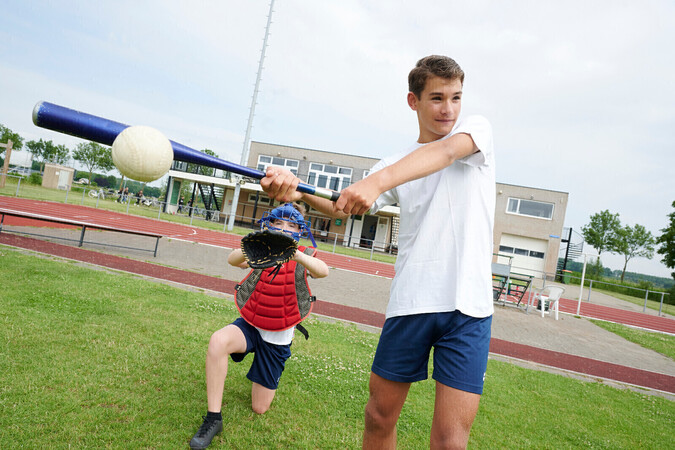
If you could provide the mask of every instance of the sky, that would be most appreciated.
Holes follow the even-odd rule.
[[[657,237],[667,225],[675,195],[675,50],[675,3],[670,0],[525,1],[385,0],[276,0],[251,135],[254,141],[379,158],[408,147],[417,137],[417,118],[407,105],[407,74],[419,58],[434,53],[453,57],[465,71],[463,114],[483,114],[493,125],[498,182],[570,193],[564,225],[580,232],[592,214],[605,210],[618,214],[623,225],[641,224]],[[221,158],[240,163],[270,4],[269,0],[48,1],[4,0],[0,42],[0,122],[27,140],[46,139],[73,149],[82,140],[33,126],[30,113],[37,102],[47,101],[128,124],[154,126],[171,139],[197,149],[210,148]],[[652,260],[637,257],[629,262],[628,270],[669,278],[670,272],[657,253]],[[604,266],[621,270],[624,257],[602,254]],[[584,251],[598,253],[588,245]]]

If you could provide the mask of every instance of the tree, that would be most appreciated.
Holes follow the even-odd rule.
[[[108,172],[114,168],[111,149],[103,146],[94,142],[78,143],[76,150],[73,151],[73,158],[85,166],[89,172],[89,182],[91,183],[93,172],[94,170],[99,169]]]
[[[52,157],[51,161],[57,164],[63,165],[67,163],[70,158],[69,155],[69,150],[64,144],[56,145],[55,152]]]
[[[655,240],[650,231],[646,230],[642,225],[636,224],[633,228],[628,225],[618,228],[616,237],[611,251],[624,256],[625,261],[621,277],[623,283],[627,265],[630,259],[637,257],[644,257],[650,259],[654,256],[654,250]]]
[[[41,139],[37,142],[32,140],[27,142],[26,146],[31,152],[35,158],[37,158],[40,164],[40,172],[42,172],[44,167],[44,162],[51,162],[59,164],[65,164],[69,158],[69,149],[64,145],[54,145],[52,141],[44,141]]]
[[[675,211],[668,215],[670,223],[668,227],[661,229],[662,234],[656,239],[656,243],[661,244],[656,253],[663,255],[662,261],[668,268],[675,269]],[[671,276],[675,279],[675,272],[671,272]],[[673,201],[672,206],[675,210],[675,201]]]
[[[12,149],[21,150],[23,146],[23,138],[19,134],[14,132],[8,128],[1,124],[0,125],[0,143],[7,143],[9,139],[13,141]],[[0,147],[0,154],[3,154],[5,151],[5,147]]]
[[[603,251],[611,251],[614,241],[621,226],[619,218],[619,214],[613,214],[606,210],[590,216],[590,223],[582,227],[582,233],[585,241],[597,250],[599,257]]]

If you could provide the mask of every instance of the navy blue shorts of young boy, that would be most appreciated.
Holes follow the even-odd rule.
[[[428,379],[428,362],[431,349],[434,348],[433,379],[447,386],[471,393],[482,394],[485,373],[487,367],[492,317],[478,318],[467,316],[458,311],[449,312],[420,314],[394,317],[386,319],[372,366],[372,372],[388,380],[407,383]]]
[[[233,353],[230,356],[234,362],[241,362],[247,354],[254,353],[253,363],[246,377],[251,381],[259,384],[269,389],[276,390],[287,359],[291,356],[291,344],[285,345],[276,345],[265,342],[256,328],[251,325],[241,318],[237,318],[232,324],[236,326],[243,332],[246,340],[246,353]]]

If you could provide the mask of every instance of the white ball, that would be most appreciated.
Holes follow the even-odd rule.
[[[146,126],[132,126],[125,129],[117,136],[112,145],[112,154],[113,162],[121,174],[135,180],[145,182],[152,181],[160,178],[170,170],[173,159],[173,151],[170,141],[159,130]]]

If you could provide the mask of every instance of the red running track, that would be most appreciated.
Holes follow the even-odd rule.
[[[238,248],[242,236],[128,214],[119,213],[84,206],[34,200],[12,197],[0,196],[0,206],[5,208],[110,226],[163,234],[165,237],[229,248]],[[667,333],[675,334],[675,320],[663,317],[582,302],[580,316],[619,323]],[[390,278],[394,277],[394,265],[320,251],[320,257],[331,267]],[[56,227],[56,225],[40,221],[5,217],[5,224],[14,225],[45,226]],[[560,312],[576,314],[577,301],[568,299],[560,299]]]
[[[242,236],[180,224],[128,214],[119,213],[84,206],[34,200],[12,197],[0,196],[0,207],[38,214],[89,222],[91,223],[149,232],[159,233],[168,238],[177,239],[228,248],[238,248]],[[393,264],[382,263],[320,251],[321,258],[330,266],[362,273],[392,278],[394,274]],[[64,227],[35,220],[5,217],[5,224],[19,226]]]
[[[612,322],[658,331],[675,334],[675,320],[668,318],[632,311],[628,311],[597,304],[581,302],[580,316],[597,319]],[[576,314],[578,305],[578,301],[566,299],[561,299],[560,304],[560,312]]]

